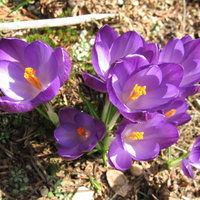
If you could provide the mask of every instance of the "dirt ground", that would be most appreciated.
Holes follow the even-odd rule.
[[[54,128],[52,124],[46,120],[35,110],[30,112],[16,115],[0,111],[0,200],[7,200],[56,199],[64,199],[68,200],[76,192],[79,187],[83,186],[94,192],[91,200],[188,200],[200,199],[200,179],[199,172],[195,170],[195,179],[190,179],[183,175],[180,168],[176,168],[171,170],[166,169],[165,162],[167,159],[167,149],[161,152],[159,157],[150,162],[134,162],[134,166],[140,170],[137,175],[134,170],[128,170],[123,172],[122,180],[119,184],[122,189],[116,190],[109,182],[109,173],[112,168],[108,166],[104,166],[101,157],[98,153],[90,155],[85,155],[78,159],[71,161],[67,161],[59,157],[57,151],[57,145],[53,136]],[[109,13],[116,14],[116,17],[72,26],[79,32],[85,29],[96,33],[103,24],[108,24],[121,34],[130,30],[134,30],[141,34],[148,42],[154,42],[159,43],[163,46],[170,39],[174,37],[181,38],[187,34],[195,38],[200,38],[200,4],[199,0],[102,0],[70,0],[66,1],[40,0],[32,2],[33,9],[32,10],[26,5],[14,12],[8,18],[7,14],[16,6],[23,1],[9,1],[0,8],[0,17],[2,22],[18,19],[23,20],[33,20],[57,17],[64,11],[71,9],[71,16],[99,13]],[[192,120],[179,128],[181,136],[179,141],[172,146],[172,160],[187,152],[191,147],[196,138],[200,135],[199,131],[200,127],[199,113],[200,107],[197,103],[200,94],[196,95],[187,99],[189,106],[188,113],[192,116]],[[101,107],[103,102],[102,94],[93,91],[85,86],[80,75],[84,69],[80,67],[72,70],[75,74],[60,90],[58,97],[73,107],[81,108],[84,106],[79,96],[75,91],[78,90],[95,102]],[[0,36],[14,36],[19,37],[19,33],[24,34],[26,33],[31,34],[34,30],[22,30],[14,31],[2,31]],[[99,190],[90,182],[89,175],[101,185],[101,190]],[[115,170],[111,176],[113,178],[119,176]],[[57,102],[53,104],[57,111],[60,106]],[[64,46],[70,53],[72,45]],[[73,61],[73,66],[81,65],[77,61]]]

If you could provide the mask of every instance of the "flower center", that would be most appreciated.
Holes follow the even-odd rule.
[[[85,137],[86,136],[86,132],[84,128],[80,127],[77,129],[77,133],[80,135]]]
[[[38,78],[35,74],[36,74],[36,70],[32,69],[34,68],[28,67],[30,68],[25,68],[24,77],[27,81],[40,90],[42,90],[42,86],[39,79]]]
[[[167,112],[164,114],[166,118],[168,118],[172,116],[176,113],[176,109],[171,109],[171,110]]]
[[[128,137],[133,140],[139,140],[143,139],[144,132],[134,132],[132,133],[128,136]]]
[[[135,84],[135,85],[131,92],[130,91],[129,100],[135,100],[139,98],[140,96],[145,95],[146,95],[146,86],[138,86],[138,84]]]

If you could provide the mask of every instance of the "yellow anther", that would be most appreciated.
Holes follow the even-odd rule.
[[[40,81],[36,75],[35,77],[36,71],[37,70],[33,70],[35,69],[28,67],[30,68],[25,68],[24,77],[27,81],[40,90],[42,90],[42,86],[40,82]]]
[[[146,95],[146,86],[138,86],[138,84],[135,84],[135,85],[131,92],[130,93],[129,100],[135,100],[139,98],[140,96],[145,95]]]
[[[77,130],[77,133],[82,136],[86,136],[86,132],[85,129],[84,129],[81,127],[80,126]]]
[[[164,114],[166,118],[172,117],[176,112],[176,109],[171,109],[171,110],[167,112]]]
[[[128,137],[133,140],[139,140],[143,139],[144,132],[134,132],[132,133],[128,136]]]

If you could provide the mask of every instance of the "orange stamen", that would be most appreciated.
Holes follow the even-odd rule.
[[[167,112],[164,114],[166,118],[168,118],[172,116],[176,113],[176,109],[171,109],[171,110]]]
[[[139,140],[143,139],[144,132],[134,132],[132,133],[128,136],[128,137],[133,140],[138,140],[141,139]]]
[[[35,77],[36,71],[37,70],[33,70],[35,69],[28,67],[30,68],[25,68],[24,77],[27,81],[40,90],[42,90],[42,86],[40,82],[40,81],[36,75]]]
[[[77,133],[82,136],[86,136],[86,132],[85,129],[84,129],[81,127],[80,126],[77,130]]]
[[[138,86],[138,84],[136,84],[130,93],[129,100],[135,100],[139,98],[140,96],[145,95],[146,95],[146,86]]]

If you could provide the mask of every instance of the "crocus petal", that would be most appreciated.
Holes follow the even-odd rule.
[[[47,44],[42,42],[43,41],[35,41],[27,46],[24,53],[25,58],[25,62],[26,66],[33,68],[36,70],[36,74],[42,84],[43,85],[47,85],[47,84],[55,79],[58,73],[58,64],[56,60],[55,54],[53,52],[52,48],[48,45]]]
[[[141,97],[137,103],[136,105],[135,103],[136,108],[139,109],[145,110],[146,108],[147,110],[149,109],[153,110],[162,108],[164,106],[176,97],[179,93],[178,88],[173,85],[167,84],[166,85],[162,85],[154,90],[151,91],[146,94],[147,95],[141,96]]]
[[[185,62],[189,61],[187,60],[199,59],[199,57],[200,49],[199,51],[200,45],[200,39],[198,38],[199,39],[192,40],[189,42],[188,42],[184,45],[185,49],[185,56],[186,54],[184,61]],[[182,64],[184,65],[183,62]]]
[[[130,153],[133,159],[139,161],[148,161],[153,159],[157,157],[160,151],[160,147],[159,144],[154,141],[148,140],[130,140],[129,138],[129,143],[124,143],[124,149],[129,153]]]
[[[94,119],[94,122],[96,126],[97,137],[98,141],[102,140],[104,137],[106,133],[106,129],[105,124],[101,121],[97,119]]]
[[[176,127],[169,123],[167,123],[164,116],[160,114],[157,114],[151,119],[147,121],[137,125],[138,126],[142,126],[142,128],[145,134],[144,136],[145,140],[150,140],[156,142],[160,145],[160,149],[166,148],[170,146],[176,142],[179,138],[180,137],[178,129]]]
[[[177,126],[180,125],[181,125],[187,122],[191,119],[190,115],[186,113],[187,109],[188,109],[188,105],[184,98],[179,97],[173,102],[165,107],[162,111],[164,115],[165,115],[173,110],[175,110],[175,113],[171,116],[166,116],[166,121],[173,124]]]
[[[70,160],[75,159],[83,155],[85,153],[80,153],[82,152],[78,151],[77,147],[71,148],[66,148],[62,146],[59,146],[58,148],[58,152],[60,156],[66,158],[64,159]]]
[[[132,164],[132,159],[130,154],[126,151],[120,147],[118,145],[115,139],[111,144],[108,152],[108,160],[110,165],[119,170],[126,170],[130,168]]]
[[[120,111],[121,114],[126,118],[133,122],[137,122],[146,121],[152,118],[156,113],[157,112],[145,112],[147,111],[139,112],[131,113]]]
[[[25,49],[28,45],[28,43],[22,40],[15,38],[11,38],[7,37],[9,38],[2,38],[0,41],[0,59],[3,60],[7,60],[16,64],[22,68],[23,69],[25,68],[24,57],[24,51]],[[17,51],[16,49],[17,46]]]
[[[194,178],[194,173],[191,165],[190,165],[188,160],[184,158],[182,159],[182,163],[181,167],[183,172],[186,176],[190,178]]]
[[[59,144],[64,147],[67,148],[71,148],[77,146],[81,141],[81,137],[77,132],[78,126],[74,124],[69,123],[65,123],[55,129],[54,136]]]
[[[129,54],[129,55],[122,58],[120,59],[124,62],[117,62],[114,67],[113,67],[109,73],[110,73],[110,76],[112,76],[112,74],[116,74],[116,75],[120,80],[120,82],[125,83],[126,77],[133,73],[134,72],[142,67],[149,65],[149,63],[147,59],[143,56],[142,55],[134,54],[133,55]],[[121,72],[123,69],[123,73]]]
[[[199,171],[200,169],[200,135],[196,140],[190,152],[189,156],[189,160],[193,166],[197,168]]]
[[[59,118],[60,124],[63,124],[67,122],[71,123],[75,123],[74,120],[75,115],[79,114],[79,111],[76,109],[69,107],[64,107],[66,108],[61,108],[59,112]]]
[[[184,73],[183,67],[181,65],[173,63],[163,63],[158,65],[162,71],[163,77],[162,83],[166,83],[176,85],[174,86],[179,86],[182,80]]]
[[[110,65],[110,54],[108,46],[104,43],[100,42],[96,43],[95,44],[92,51],[92,61],[94,69],[98,75],[102,80],[106,80],[108,69],[109,71]]]
[[[82,76],[84,80],[84,83],[89,87],[97,91],[105,93],[107,92],[106,85],[106,83],[100,79],[88,73],[83,73]]]
[[[27,100],[27,101],[39,94],[40,90],[35,87],[28,82],[24,77],[24,73],[23,69],[14,63],[7,61],[3,61],[0,61],[0,77],[1,75],[0,83],[0,87],[4,94],[8,97],[12,99],[19,100]]]
[[[137,33],[133,31],[128,31],[117,38],[114,42],[111,48],[111,62],[109,63],[113,63],[120,58],[125,56],[129,54],[137,53],[141,53],[139,52],[138,52],[142,46],[143,46],[144,42],[143,38]]]
[[[0,98],[0,110],[3,110],[10,113],[23,113],[33,110],[36,106],[37,108],[38,104],[24,104],[20,101],[13,101],[13,99],[9,99],[9,98],[4,96]]]
[[[117,39],[118,35],[116,31],[114,29],[107,25],[104,25],[98,32],[95,39],[95,42],[102,42],[104,43],[110,48],[115,39]]]
[[[183,97],[186,97],[191,96],[195,94],[200,92],[200,85],[198,84],[195,85],[183,87],[179,87],[180,94],[179,95]]]
[[[200,59],[190,59],[192,60],[183,61],[185,62],[181,64],[184,66],[184,75],[182,81],[180,85],[180,87],[192,85],[200,81]]]
[[[180,39],[174,38],[175,39],[171,39],[163,49],[160,54],[160,59],[159,57],[160,63],[164,62],[173,63],[181,63],[182,60],[185,52],[184,49],[184,47],[182,41]]]
[[[185,43],[192,41],[194,39],[189,35],[184,36],[182,39],[181,39],[183,43],[183,44],[187,44]]]
[[[144,45],[144,49],[143,50],[142,55],[144,55],[149,62],[149,63],[153,64],[157,64],[158,62],[159,57],[159,53],[160,49],[158,44],[152,43],[148,43]]]
[[[44,103],[49,101],[53,99],[57,94],[59,90],[60,86],[60,82],[59,77],[56,77],[45,90],[40,92],[35,98],[30,101],[31,103],[38,104]]]
[[[56,48],[55,51],[57,61],[59,78],[60,78],[60,85],[63,85],[65,83],[69,76],[71,72],[71,64],[72,66],[71,60],[69,54],[66,50],[65,48],[59,47],[60,48]]]

